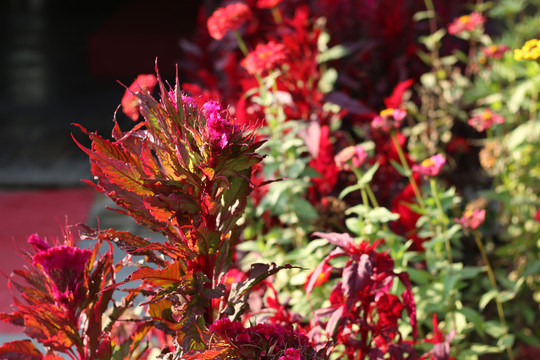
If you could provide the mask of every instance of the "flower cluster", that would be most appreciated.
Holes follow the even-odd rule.
[[[455,222],[461,225],[465,229],[470,231],[476,229],[484,223],[485,219],[486,209],[475,209],[473,210],[466,210],[460,218],[455,218]]]
[[[508,46],[504,44],[496,45],[494,44],[483,48],[482,51],[483,55],[487,58],[491,58],[500,60],[504,54],[505,53],[509,50]]]
[[[525,60],[535,60],[540,58],[540,41],[537,39],[531,39],[527,41],[524,44],[521,49],[514,49],[514,59],[518,61]]]
[[[421,175],[429,177],[433,177],[439,174],[442,168],[446,161],[446,158],[441,154],[437,154],[431,157],[424,160],[419,164],[414,164],[411,170]]]
[[[230,321],[227,317],[216,321],[208,330],[214,335],[212,340],[214,348],[220,348],[220,352],[219,359],[225,358],[246,359],[291,360],[314,359],[327,359],[326,354],[322,351],[317,352],[312,346],[310,340],[306,335],[291,328],[275,324],[267,324],[261,323],[253,326],[245,327],[240,321]]]
[[[389,133],[393,129],[398,129],[402,124],[407,114],[405,110],[402,109],[386,108],[379,113],[379,115],[375,116],[371,122],[371,128],[385,133]]]
[[[250,52],[241,62],[241,64],[247,71],[250,75],[259,75],[263,76],[270,70],[276,68],[286,60],[286,48],[283,44],[279,44],[274,41],[271,41],[266,44],[258,44],[254,51]]]
[[[471,33],[475,31],[480,29],[482,25],[486,22],[486,18],[478,12],[472,12],[471,14],[462,16],[454,19],[452,23],[448,27],[448,32],[452,35],[462,35],[465,33]]]
[[[209,19],[207,23],[208,31],[211,37],[217,40],[221,39],[230,31],[236,30],[246,22],[253,16],[249,8],[246,4],[239,2],[228,5],[215,11]]]
[[[350,171],[352,167],[348,164],[351,163],[354,168],[359,168],[365,161],[368,155],[366,151],[362,145],[355,146],[351,146],[347,147],[342,150],[335,156],[334,160],[337,166],[341,169]]]
[[[482,132],[490,128],[495,124],[500,124],[504,123],[504,118],[500,115],[496,113],[492,112],[492,109],[487,108],[481,112],[476,114],[468,120],[468,124],[470,125],[478,131]]]

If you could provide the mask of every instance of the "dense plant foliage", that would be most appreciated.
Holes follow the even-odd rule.
[[[533,359],[540,356],[540,240],[539,159],[540,125],[537,110],[540,75],[538,40],[534,38],[540,3],[509,0],[487,2],[312,0],[248,0],[221,2],[216,9],[201,9],[200,24],[194,36],[181,42],[186,54],[173,85],[156,74],[141,75],[126,90],[120,115],[132,120],[134,128],[123,131],[115,117],[111,139],[78,127],[92,142],[91,148],[80,147],[88,155],[95,180],[87,183],[113,200],[119,211],[156,234],[151,240],[117,229],[92,229],[82,223],[67,228],[64,242],[33,235],[28,240],[34,251],[24,253],[29,268],[15,271],[9,283],[14,295],[14,313],[0,315],[2,320],[24,327],[26,334],[43,346],[45,354],[29,339],[10,342],[0,347],[1,359],[57,359],[61,353],[75,359],[437,359]],[[120,268],[136,267],[125,281],[115,279]],[[94,241],[90,249],[81,248],[75,238]],[[123,259],[112,258],[113,245],[126,253]]]

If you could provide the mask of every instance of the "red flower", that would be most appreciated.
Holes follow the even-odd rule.
[[[486,18],[477,12],[473,12],[469,15],[465,15],[454,19],[454,21],[450,24],[448,28],[448,32],[452,35],[459,35],[465,32],[472,32],[475,30],[480,28],[482,24],[486,21]]]
[[[233,3],[216,10],[207,21],[207,26],[210,36],[217,40],[221,40],[230,30],[236,30],[253,16],[248,6],[243,3]]]
[[[286,60],[286,48],[283,44],[279,44],[273,41],[271,41],[266,44],[258,44],[255,49],[255,50],[250,53],[241,61],[241,65],[246,69],[249,74],[253,75],[257,74],[262,76],[266,72],[277,67]]]
[[[445,164],[446,160],[442,154],[438,154],[424,160],[420,165],[414,164],[411,170],[425,176],[431,177],[435,176],[439,174],[443,165]]]
[[[301,354],[299,350],[293,348],[289,348],[284,351],[284,356],[279,357],[278,360],[301,360]]]
[[[273,8],[279,4],[283,0],[258,0],[256,6],[259,8],[265,8],[269,9]]]
[[[334,158],[336,165],[341,169],[346,170],[350,170],[349,160],[352,163],[353,167],[358,168],[364,163],[367,157],[367,153],[362,145],[352,146],[347,147],[339,152]]]
[[[33,264],[41,267],[43,271],[53,283],[53,293],[60,303],[66,303],[72,298],[77,299],[79,289],[84,279],[84,271],[87,263],[92,253],[90,250],[77,248],[67,245],[62,245],[39,250],[33,257]],[[37,235],[33,235],[29,238],[29,242],[38,250],[44,243]]]
[[[491,109],[487,108],[483,112],[476,114],[468,120],[468,124],[475,128],[477,131],[482,132],[489,128],[491,128],[495,123],[500,124],[504,123],[504,119],[502,116],[491,111]]]
[[[151,93],[156,85],[157,83],[157,79],[155,75],[151,74],[145,75],[141,73],[136,79],[129,87],[125,92],[121,102],[122,108],[124,113],[134,121],[138,120],[140,107],[139,106],[137,93],[142,92],[146,92]]]
[[[386,133],[390,132],[392,129],[396,129],[400,127],[403,121],[406,116],[406,111],[402,109],[387,108],[387,109],[381,111],[379,115],[374,118],[371,123],[371,128],[375,130],[379,130]]]
[[[466,210],[461,218],[455,218],[455,222],[462,225],[466,230],[473,230],[479,227],[485,220],[485,213],[486,213],[485,209],[476,209],[472,210]]]
[[[482,51],[486,58],[490,58],[501,59],[504,53],[509,50],[509,47],[503,44],[499,45],[493,45],[483,48]]]
[[[540,222],[540,208],[539,208],[536,213],[534,217],[534,219]]]

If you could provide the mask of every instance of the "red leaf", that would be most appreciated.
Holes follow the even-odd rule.
[[[330,243],[335,245],[341,247],[346,250],[355,247],[354,239],[348,234],[344,233],[326,233],[316,232],[312,235],[325,239]]]
[[[371,277],[373,273],[373,264],[368,254],[362,254],[359,259],[359,261],[352,261],[343,269],[343,279],[342,286],[344,295],[355,302],[359,292],[367,291],[369,286],[372,282]]]
[[[30,340],[18,340],[6,343],[0,347],[0,358],[8,360],[39,360],[43,359],[43,355],[35,346]]]
[[[340,322],[342,319],[345,308],[345,305],[341,305],[330,317],[326,326],[326,331],[328,335],[333,336],[334,336],[339,332],[338,329]]]
[[[395,86],[392,94],[388,97],[384,98],[384,103],[387,108],[400,108],[401,106],[403,94],[414,82],[412,78],[399,83]]]

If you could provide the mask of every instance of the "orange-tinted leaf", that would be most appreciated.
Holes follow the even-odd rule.
[[[142,268],[135,271],[133,273],[131,276],[131,280],[136,280],[141,279],[151,283],[157,286],[166,287],[180,283],[182,279],[183,275],[183,271],[180,262],[175,262],[163,269]]]
[[[39,360],[43,359],[43,355],[35,346],[30,340],[18,340],[6,343],[0,347],[0,358],[8,360]]]
[[[225,349],[217,350],[208,350],[202,353],[200,353],[187,357],[186,360],[208,360],[215,359],[219,356],[223,354],[227,349],[223,348]]]
[[[43,356],[43,360],[66,360],[61,356],[53,354],[49,354],[44,357]]]

